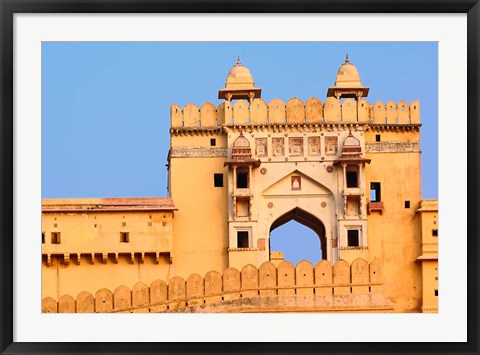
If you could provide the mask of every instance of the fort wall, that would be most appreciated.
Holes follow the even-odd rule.
[[[160,280],[154,281],[149,285],[139,282],[130,289],[125,286],[119,286],[114,291],[104,288],[98,290],[94,295],[84,291],[79,293],[75,298],[71,295],[63,295],[57,300],[47,297],[42,300],[42,312],[48,313],[141,312],[193,312],[284,311],[298,310],[311,311],[363,311],[367,310],[392,311],[392,306],[383,296],[382,276],[380,259],[375,259],[371,263],[359,258],[350,264],[343,260],[337,261],[333,266],[324,259],[314,266],[308,261],[302,260],[295,266],[286,260],[277,266],[270,262],[265,262],[258,268],[252,265],[247,265],[240,270],[229,268],[224,271],[223,275],[216,271],[210,271],[203,277],[195,273],[185,279],[176,275],[167,282]]]

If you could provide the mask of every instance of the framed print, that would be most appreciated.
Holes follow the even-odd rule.
[[[124,353],[223,352],[256,353],[279,352],[350,353],[447,351],[451,353],[478,353],[478,263],[477,259],[478,101],[478,2],[440,2],[431,4],[324,2],[304,3],[301,10],[294,3],[100,2],[91,3],[2,1],[2,121],[2,256],[1,349],[3,353]]]

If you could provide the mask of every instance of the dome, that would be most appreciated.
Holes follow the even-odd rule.
[[[355,157],[360,157],[362,152],[362,147],[361,149],[360,141],[352,135],[351,130],[349,133],[343,144],[342,154],[342,158]]]
[[[251,74],[249,69],[240,62],[240,58],[238,56],[237,62],[230,70],[228,74],[226,79],[226,83],[225,88],[254,88],[254,80]]]
[[[344,146],[360,146],[360,141],[352,135],[351,131],[347,137],[344,142]]]
[[[232,159],[236,159],[240,160],[247,159],[251,159],[251,153],[250,142],[244,137],[242,132],[240,132],[240,134],[238,138],[234,141],[232,152]]]
[[[243,135],[243,133],[241,133],[237,139],[235,141],[233,145],[234,148],[250,148],[250,143]]]
[[[347,53],[345,61],[339,68],[336,76],[335,83],[333,87],[329,87],[327,91],[327,97],[336,97],[337,99],[344,98],[354,98],[357,100],[362,97],[368,97],[369,88],[363,86],[357,68],[350,62]]]
[[[361,81],[360,76],[356,67],[352,64],[350,62],[347,55],[344,63],[338,69],[336,78],[335,82],[335,86],[341,88],[339,87],[352,88],[361,87],[362,85]]]

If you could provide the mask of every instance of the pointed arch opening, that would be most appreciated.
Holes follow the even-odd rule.
[[[272,232],[278,228],[292,221],[297,222],[313,231],[319,239],[319,243],[312,242],[313,244],[307,241],[305,244],[305,239],[301,229],[297,228],[298,232],[292,233],[292,229],[288,229],[289,235],[286,236],[288,248],[294,250],[295,254],[302,255],[309,255],[307,248],[320,248],[320,255],[319,260],[327,258],[326,238],[325,227],[321,220],[309,213],[297,207],[277,218],[272,224],[270,228],[270,237],[272,237]],[[272,238],[270,238],[270,252],[275,251],[275,242],[274,247],[272,250]],[[308,260],[313,262],[315,260]]]

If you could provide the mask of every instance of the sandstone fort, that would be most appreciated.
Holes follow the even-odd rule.
[[[420,139],[421,133],[420,102],[366,102],[370,88],[362,83],[359,72],[347,57],[338,69],[333,86],[326,88],[326,98],[297,99],[264,101],[249,69],[238,60],[228,73],[225,86],[218,91],[219,106],[208,103],[170,106],[170,148],[167,159],[168,179],[168,197],[130,198],[48,199],[42,200],[42,312],[438,312],[438,205],[436,200],[422,200]],[[283,251],[270,248],[270,233],[292,219],[314,231],[320,242],[322,260],[315,264],[305,260],[294,265],[284,258]]]

